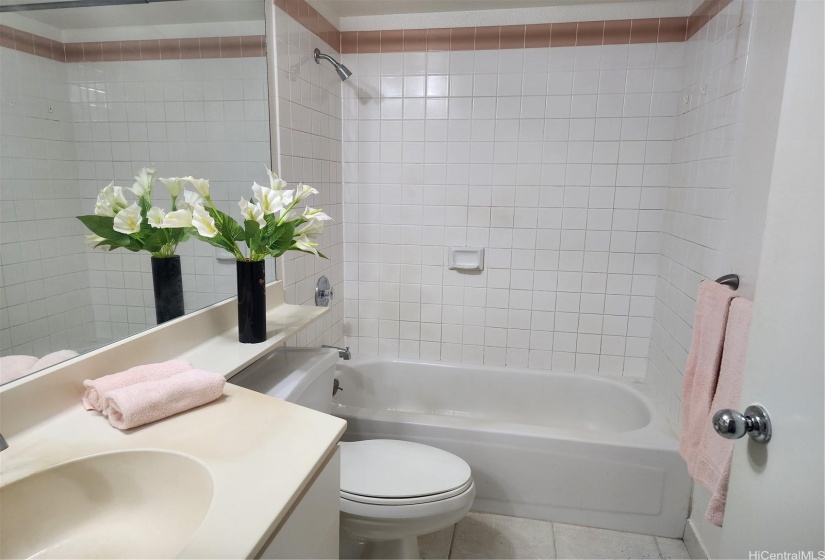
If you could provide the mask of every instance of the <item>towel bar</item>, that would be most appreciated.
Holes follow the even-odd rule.
[[[729,286],[732,290],[737,290],[739,286],[739,279],[738,275],[734,274],[729,274],[720,277],[716,279],[716,282],[725,285]]]

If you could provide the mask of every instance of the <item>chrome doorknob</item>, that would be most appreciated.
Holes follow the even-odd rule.
[[[751,405],[746,409],[744,414],[732,409],[723,409],[716,412],[712,418],[713,427],[718,434],[727,439],[738,439],[747,434],[757,443],[767,443],[771,438],[772,432],[770,419],[766,410],[759,405]]]

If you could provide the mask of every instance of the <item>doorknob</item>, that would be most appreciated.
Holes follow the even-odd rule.
[[[767,443],[771,438],[772,433],[770,417],[765,409],[759,405],[751,405],[746,409],[744,414],[732,409],[723,409],[716,412],[712,418],[713,427],[718,434],[727,439],[738,439],[747,434],[757,443]]]

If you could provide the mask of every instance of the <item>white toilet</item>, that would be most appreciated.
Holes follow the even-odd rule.
[[[341,558],[419,558],[417,536],[440,530],[458,522],[469,510],[476,494],[469,465],[459,457],[434,447],[400,440],[366,440],[355,442],[341,442],[341,489],[340,494]],[[331,410],[334,373],[338,358],[337,350],[324,349],[280,348],[262,358],[232,378],[231,383],[326,413]]]

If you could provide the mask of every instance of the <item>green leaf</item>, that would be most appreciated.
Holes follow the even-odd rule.
[[[245,239],[243,228],[233,218],[221,211],[211,207],[207,207],[206,210],[215,221],[218,231],[227,238],[236,241],[244,241]]]
[[[286,222],[276,227],[275,231],[270,239],[268,239],[267,248],[270,255],[277,257],[285,253],[292,246],[295,229],[292,222]]]
[[[160,252],[166,242],[166,235],[165,230],[157,228],[153,228],[149,227],[153,230],[147,233],[143,240],[143,249],[152,253]]]
[[[127,248],[130,250],[140,250],[142,244],[137,240],[126,234],[118,232],[113,229],[114,218],[110,217],[93,215],[87,215],[77,217],[91,232],[107,240],[107,245]]]

